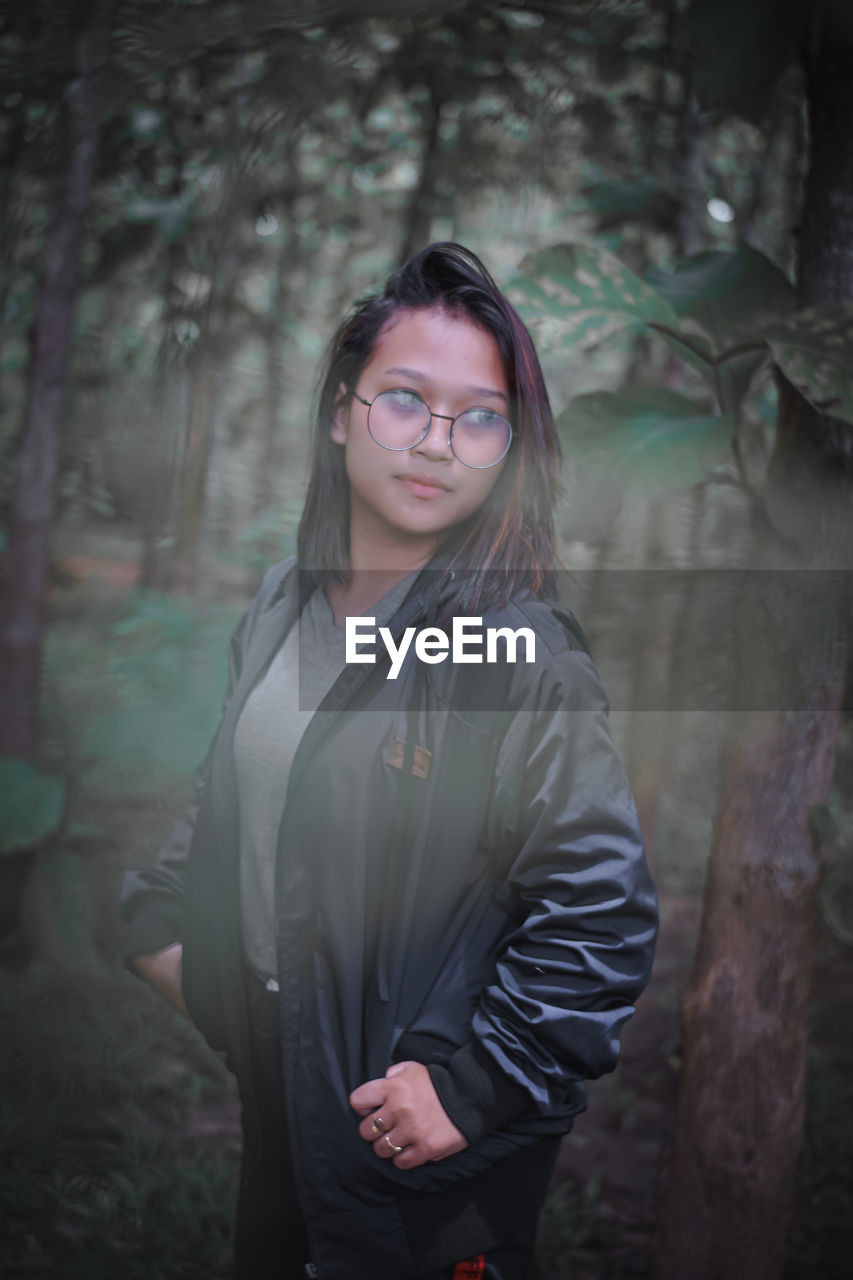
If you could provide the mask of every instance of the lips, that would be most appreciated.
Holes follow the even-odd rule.
[[[430,473],[406,473],[397,477],[404,486],[416,496],[426,498],[437,497],[449,491],[449,486]]]

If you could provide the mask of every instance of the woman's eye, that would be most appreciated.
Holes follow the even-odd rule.
[[[482,429],[486,429],[491,427],[501,420],[498,414],[485,408],[475,408],[467,411],[464,415],[466,424]]]
[[[403,389],[394,389],[383,394],[383,398],[387,398],[390,404],[396,409],[403,410],[412,410],[420,408],[423,403],[419,396],[414,392]]]

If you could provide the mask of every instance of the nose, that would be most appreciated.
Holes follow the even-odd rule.
[[[450,444],[450,435],[452,428],[453,419],[447,416],[433,413],[431,417],[430,426],[426,435],[413,450],[435,461],[452,460],[453,454]]]

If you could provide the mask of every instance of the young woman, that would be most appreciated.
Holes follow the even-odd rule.
[[[227,1050],[243,1099],[244,1148],[234,1247],[239,1280],[313,1276],[328,1280],[486,1277],[523,1280],[531,1263],[535,1227],[561,1136],[584,1105],[583,1080],[614,1068],[620,1030],[648,976],[656,929],[655,902],[632,797],[607,729],[606,705],[577,624],[555,598],[552,514],[558,471],[558,446],[540,366],[526,329],[477,258],[456,244],[434,244],[416,256],[346,320],[333,341],[320,396],[310,482],[295,559],[271,568],[232,642],[230,688],[219,730],[197,779],[199,803],[169,837],[154,867],[129,875],[123,899],[128,963],[195,1021],[213,1047]],[[357,619],[362,643],[347,650],[347,620]],[[454,650],[452,629],[462,619],[467,641]]]

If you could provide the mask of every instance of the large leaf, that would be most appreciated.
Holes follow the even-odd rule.
[[[692,0],[688,21],[693,82],[701,103],[706,106],[724,108],[759,124],[764,116],[776,82],[786,66],[796,58],[798,45],[808,19],[808,5],[799,0],[721,0]]]
[[[16,758],[0,758],[0,854],[11,854],[35,847],[59,827],[62,819],[65,797],[65,782],[59,777],[42,771],[32,762]]]
[[[650,272],[648,280],[678,316],[677,334],[660,328],[667,342],[689,363],[699,370],[722,399],[725,410],[730,410],[743,398],[756,371],[768,358],[763,336],[767,328],[785,318],[793,309],[796,299],[794,288],[783,273],[759,251],[744,247],[732,252],[712,251],[689,257],[678,264],[673,272]]]
[[[592,346],[622,329],[641,327],[653,322],[674,328],[678,319],[669,305],[613,255],[594,246],[565,244],[533,252],[525,257],[520,266],[521,274],[510,282],[506,293],[525,319],[536,325],[538,321],[551,321],[554,335],[567,345]]]
[[[771,329],[766,336],[774,359],[793,386],[819,410],[853,424],[853,304],[848,303],[809,308],[796,313],[784,324]]]
[[[556,422],[567,458],[577,465],[579,483],[585,488],[628,493],[654,500],[701,482],[726,455],[733,432],[733,421],[727,416],[707,415],[685,396],[666,389],[640,388],[617,393],[602,391],[573,398]]]
[[[710,251],[684,259],[672,272],[654,271],[648,274],[648,281],[677,314],[680,330],[708,361],[718,359],[736,346],[748,341],[761,342],[763,330],[770,324],[778,322],[794,309],[796,298],[794,288],[785,275],[764,255],[755,249],[744,247],[734,251]]]

